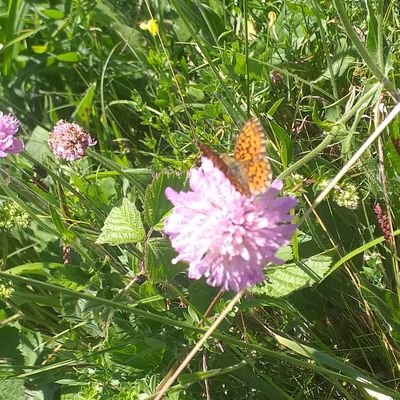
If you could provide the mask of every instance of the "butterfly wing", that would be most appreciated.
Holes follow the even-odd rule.
[[[271,166],[265,154],[266,147],[265,142],[265,133],[260,121],[256,118],[251,118],[243,127],[237,139],[234,152],[234,159],[244,168],[247,178],[248,191],[253,195],[256,195],[264,192],[270,184],[272,180],[272,171]]]
[[[250,195],[247,184],[245,186],[234,172],[232,168],[232,163],[237,164],[236,160],[234,158],[226,156],[222,157],[217,153],[205,145],[200,142],[198,145],[202,154],[213,162],[214,166],[220,170],[229,180],[232,185],[241,193],[245,195]]]
[[[207,146],[201,143],[198,144],[198,145],[201,152],[203,156],[204,156],[213,162],[214,166],[217,168],[226,175],[228,170],[228,168],[217,152],[216,152]]]

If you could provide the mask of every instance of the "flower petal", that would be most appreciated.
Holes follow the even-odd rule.
[[[239,193],[220,170],[214,167],[211,161],[203,157],[201,167],[191,169],[189,182],[191,191],[185,192],[177,192],[170,188],[165,191],[166,196],[174,205],[173,211],[165,222],[165,231],[178,254],[174,261],[185,261],[189,263],[188,275],[192,279],[199,279],[204,276],[208,284],[226,290],[240,291],[264,279],[263,268],[270,262],[283,262],[275,256],[281,246],[288,244],[297,226],[289,223],[294,218],[287,213],[296,205],[296,198],[275,198],[283,186],[281,181],[274,181],[266,192],[258,198],[249,198]]]

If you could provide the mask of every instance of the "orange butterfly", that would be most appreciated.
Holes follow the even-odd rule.
[[[272,171],[271,166],[265,154],[265,133],[258,118],[252,118],[246,122],[238,136],[235,147],[233,157],[226,155],[220,155],[203,144],[199,143],[199,147],[203,155],[208,158],[213,162],[214,166],[221,170],[235,188],[244,195],[248,196],[261,194],[267,189],[272,180]]]

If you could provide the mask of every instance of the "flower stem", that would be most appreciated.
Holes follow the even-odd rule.
[[[172,375],[165,383],[162,387],[157,389],[157,393],[153,400],[160,400],[176,379],[194,357],[207,340],[213,333],[226,317],[228,314],[238,302],[241,298],[244,292],[245,291],[241,291],[234,297],[220,315],[210,327],[207,331],[190,352]]]

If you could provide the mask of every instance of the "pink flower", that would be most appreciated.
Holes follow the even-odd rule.
[[[70,123],[60,120],[55,126],[49,136],[48,143],[56,158],[70,161],[74,161],[83,157],[88,146],[94,146],[97,142],[86,132],[76,123]]]
[[[289,242],[297,226],[290,223],[293,217],[287,213],[296,205],[296,199],[289,197],[276,198],[277,194],[282,188],[282,182],[274,181],[266,193],[256,198],[249,198],[239,193],[220,170],[214,167],[212,162],[206,158],[202,158],[202,166],[198,169],[193,167],[190,172],[190,185],[191,191],[179,193],[170,188],[166,188],[166,196],[175,206],[172,213],[165,222],[165,231],[178,255],[172,262],[185,261],[189,263],[188,276],[193,279],[199,279],[204,275],[209,285],[219,287],[223,290],[239,291],[264,280],[263,268],[270,262],[277,264],[283,263],[276,256],[278,249]]]
[[[13,154],[21,152],[25,146],[21,140],[15,138],[14,136],[17,132],[19,128],[19,123],[18,119],[11,114],[5,115],[0,111],[0,157],[5,157],[9,154]]]

